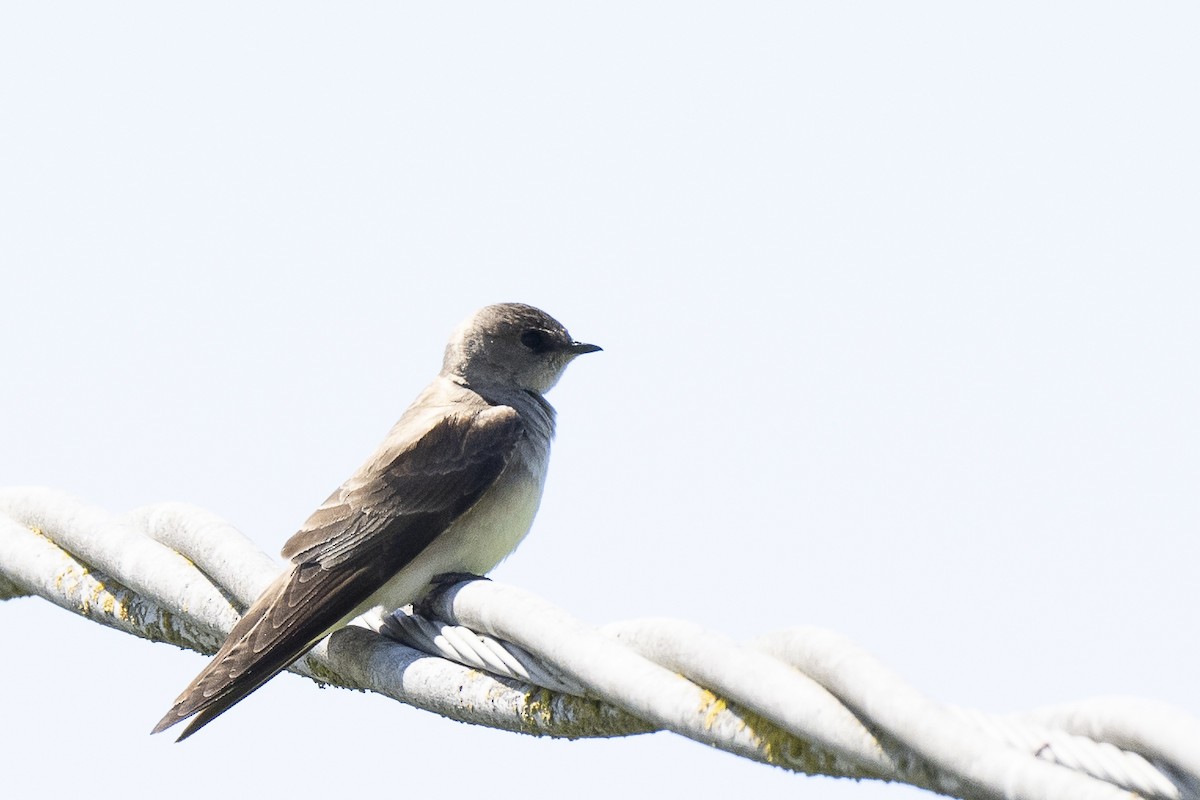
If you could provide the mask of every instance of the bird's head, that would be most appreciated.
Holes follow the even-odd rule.
[[[442,374],[462,379],[473,388],[517,389],[543,394],[556,384],[568,364],[578,355],[602,350],[598,346],[574,341],[562,324],[539,309],[521,303],[501,303],[480,309],[457,328],[446,348]]]

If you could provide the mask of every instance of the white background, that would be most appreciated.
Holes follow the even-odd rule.
[[[1200,515],[1200,115],[1200,21],[1192,4],[790,4],[10,3],[0,8],[0,485],[48,484],[115,512],[160,500],[189,500],[228,518],[272,553],[367,454],[438,367],[444,339],[461,318],[483,304],[516,299],[540,306],[606,352],[579,359],[550,397],[561,418],[546,498],[529,540],[494,573],[594,622],[670,614],[742,638],[804,622],[850,636],[937,699],[1002,712],[1114,693],[1155,698],[1200,715],[1196,621]],[[146,733],[204,662],[197,655],[119,635],[30,598],[0,604],[0,764],[7,798],[80,790],[132,797],[300,796],[462,793],[529,797],[760,796],[887,799],[928,795],[903,787],[809,778],[746,762],[664,733],[611,742],[536,740],[457,724],[386,700],[282,676],[182,746]]]

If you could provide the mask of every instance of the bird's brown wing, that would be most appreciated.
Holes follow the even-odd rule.
[[[207,666],[186,689],[153,731],[158,732],[195,715],[179,739],[186,738],[298,659],[338,623],[421,552],[459,516],[475,504],[508,463],[522,432],[518,415],[511,407],[482,405],[469,413],[447,415],[406,435],[403,419],[368,463],[313,513],[302,529],[285,544],[282,554],[293,563],[251,606]]]

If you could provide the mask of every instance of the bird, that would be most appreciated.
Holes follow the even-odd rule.
[[[281,550],[289,564],[248,609],[210,661],[153,729],[156,734],[190,718],[178,741],[183,741],[300,658],[325,636],[372,608],[394,609],[420,600],[443,575],[484,575],[509,555],[528,533],[541,499],[555,425],[555,411],[544,397],[576,357],[602,348],[574,340],[563,325],[537,308],[519,302],[485,306],[458,325],[445,348],[442,370],[415,400],[364,464],[317,508]]]

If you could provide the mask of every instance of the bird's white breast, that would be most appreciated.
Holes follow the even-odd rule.
[[[357,609],[350,618],[379,605],[389,611],[417,600],[427,592],[434,577],[447,573],[465,573],[484,575],[512,553],[529,531],[540,502],[546,473],[548,448],[521,447],[506,468],[475,505],[460,517],[415,558]]]

